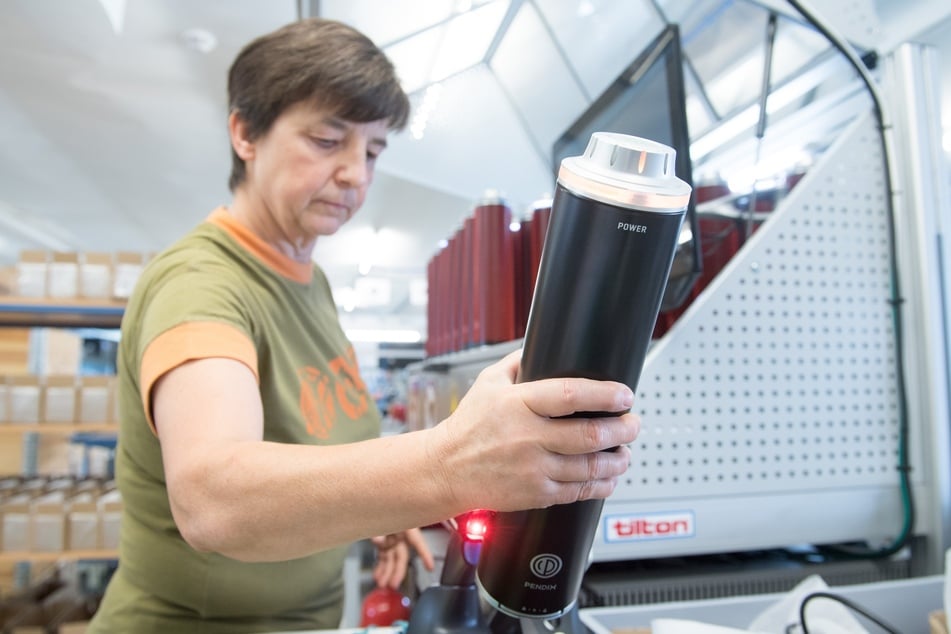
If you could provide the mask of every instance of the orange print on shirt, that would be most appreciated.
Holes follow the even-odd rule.
[[[331,391],[329,387],[329,377],[315,368],[309,366],[299,369],[298,374],[300,381],[300,408],[308,433],[318,438],[324,439],[328,437],[334,425],[336,414]]]
[[[335,425],[339,411],[350,420],[356,420],[365,414],[369,407],[369,401],[364,384],[360,376],[354,350],[350,348],[345,355],[336,358],[328,364],[328,374],[308,365],[298,370],[300,383],[300,408],[308,433],[320,439],[325,439],[329,437]]]

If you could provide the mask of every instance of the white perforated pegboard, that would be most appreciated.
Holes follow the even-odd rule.
[[[738,548],[773,544],[782,537],[750,532],[750,523],[766,526],[793,523],[809,529],[798,533],[803,542],[886,535],[899,524],[897,456],[899,427],[894,332],[892,321],[888,221],[880,141],[871,116],[855,123],[808,174],[650,353],[640,379],[635,407],[643,417],[642,433],[633,447],[633,466],[605,507],[604,515],[683,511],[696,519],[690,549],[714,551],[735,539]],[[616,558],[629,547],[645,557],[645,545],[600,545]],[[717,544],[701,544],[705,536],[714,534]],[[857,508],[840,503],[844,492]]]

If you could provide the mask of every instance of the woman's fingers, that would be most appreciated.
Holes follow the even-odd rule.
[[[448,496],[466,508],[491,508],[497,510],[515,510],[610,496],[619,478],[630,465],[630,450],[625,446],[635,441],[640,428],[640,417],[631,411],[634,399],[632,391],[622,383],[580,378],[557,378],[515,383],[522,354],[518,350],[483,370],[450,417],[434,430],[431,453],[445,481]]]
[[[421,530],[418,527],[410,530],[406,531],[406,542],[413,548],[427,570],[432,571],[435,569],[435,562],[433,554],[430,550]]]
[[[411,555],[410,548],[414,549],[427,570],[433,571],[435,567],[434,558],[420,529],[414,528],[401,533],[375,537],[371,538],[371,542],[378,548],[377,559],[373,573],[374,580],[379,587],[389,587],[397,590],[405,578]]]
[[[386,587],[398,589],[404,579],[409,559],[409,549],[405,542],[401,541],[391,547],[384,550],[378,550],[377,560],[373,573],[374,580],[379,587]]]
[[[567,416],[579,412],[599,412],[618,413],[628,411],[633,404],[634,396],[630,389],[622,383],[578,378],[558,378],[541,380],[519,384],[520,393],[525,404],[536,414],[549,417],[558,417]]]

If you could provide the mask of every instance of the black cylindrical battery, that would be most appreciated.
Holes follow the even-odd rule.
[[[635,390],[647,352],[669,274],[691,189],[674,175],[674,149],[645,139],[612,133],[594,133],[583,156],[566,158],[560,166],[548,229],[525,335],[518,382],[561,377],[581,377],[622,382]],[[588,500],[545,508],[494,515],[479,559],[477,579],[486,601],[502,612],[515,617],[556,618],[574,606],[599,522],[603,500]],[[576,412],[574,416],[617,415],[621,412]]]

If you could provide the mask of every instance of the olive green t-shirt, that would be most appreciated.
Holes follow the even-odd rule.
[[[316,265],[303,265],[284,256],[237,223],[222,207],[194,230],[147,265],[128,304],[123,320],[118,366],[120,425],[115,472],[123,500],[118,567],[89,632],[200,632],[204,633],[337,628],[342,614],[344,546],[291,561],[268,563],[243,563],[218,554],[196,552],[183,539],[174,522],[167,497],[160,445],[150,417],[150,389],[164,373],[189,360],[217,357],[233,358],[247,365],[256,375],[264,413],[264,441],[303,444],[340,444],[368,439],[379,434],[379,414],[359,375],[354,350],[342,331],[328,281]]]

